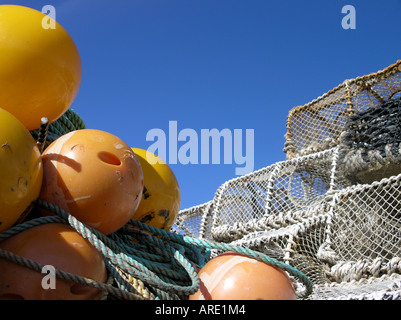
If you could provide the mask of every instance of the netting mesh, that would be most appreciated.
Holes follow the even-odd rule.
[[[246,175],[226,182],[217,190],[213,199],[208,203],[181,211],[176,230],[195,237],[247,247],[259,251],[293,266],[308,276],[313,281],[314,289],[308,299],[400,299],[401,290],[401,167],[393,167],[391,173],[372,175],[370,170],[371,162],[380,163],[381,167],[374,166],[376,171],[385,170],[385,164],[394,165],[397,159],[388,147],[389,135],[399,146],[399,137],[389,125],[397,126],[401,113],[400,108],[391,103],[399,101],[401,88],[401,61],[381,72],[349,81],[303,108],[298,107],[290,112],[287,137],[287,159]],[[359,134],[370,131],[375,122],[381,133],[373,136],[369,157],[362,157],[363,151],[355,136],[355,123],[361,123]],[[369,182],[362,183],[355,177],[359,171],[369,177]],[[365,121],[368,113],[381,116],[370,116],[371,123]],[[359,162],[349,159],[363,159],[363,165],[354,165]],[[378,114],[372,108],[382,109]],[[378,144],[385,145],[381,150]],[[294,283],[297,288],[302,284]]]
[[[387,262],[395,256],[400,256],[401,250],[401,225],[400,220],[401,216],[400,195],[400,188],[399,181],[393,181],[369,188],[356,188],[349,192],[345,195],[341,195],[334,208],[334,217],[331,226],[333,237],[331,246],[337,253],[337,259],[345,261],[354,261],[362,259],[372,259],[381,258],[383,262]]]
[[[288,158],[309,154],[331,148],[339,144],[341,135],[350,116],[354,111],[358,111],[377,106],[392,98],[401,97],[401,60],[381,71],[346,81],[337,87],[320,97],[305,105],[296,107],[291,110],[288,116],[287,123],[286,141],[284,150],[287,154]]]
[[[311,209],[322,205],[326,194],[329,190],[337,188],[337,184],[332,179],[333,170],[336,163],[334,158],[337,153],[332,149],[320,153],[274,164],[266,168],[227,182],[216,191],[212,233],[212,237],[218,241],[233,241],[238,239],[252,231],[264,231],[288,226],[309,216]]]
[[[350,116],[341,141],[342,149],[344,156],[344,160],[341,165],[343,170],[349,177],[357,182],[368,183],[385,177],[389,177],[400,172],[401,158],[401,151],[400,147],[401,135],[401,98],[392,98],[376,107],[357,112]]]
[[[311,299],[332,299],[356,298],[378,297],[376,291],[383,285],[381,281],[372,282],[371,278],[385,277],[387,282],[401,271],[401,227],[400,219],[401,175],[386,178],[371,184],[363,184],[352,185],[337,168],[339,148],[337,147],[320,153],[278,163],[243,177],[229,181],[218,190],[212,202],[180,212],[179,227],[189,235],[242,246],[253,249],[290,264],[308,276],[316,287]],[[368,282],[362,291],[363,281]],[[389,297],[390,286],[385,294]],[[341,292],[342,285],[347,289]]]

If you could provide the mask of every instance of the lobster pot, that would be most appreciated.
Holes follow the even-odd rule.
[[[369,184],[352,186],[336,192],[332,200],[325,224],[324,241],[310,238],[307,245],[301,245],[307,257],[313,256],[315,250],[315,261],[325,275],[327,282],[315,283],[315,289],[311,299],[399,299],[401,291],[400,283],[401,259],[401,226],[400,219],[401,175]],[[295,252],[301,252],[297,248]]]
[[[350,118],[347,124],[346,130],[341,142],[342,156],[343,161],[340,165],[341,169],[356,183],[369,183],[393,176],[401,173],[401,154],[400,150],[401,132],[401,98],[394,98],[374,108],[370,108],[363,111],[355,112]]]
[[[218,189],[215,196],[212,214],[213,223],[211,229],[212,238],[217,241],[230,242],[238,240],[245,236],[262,231],[276,230],[291,226],[315,214],[316,209],[325,205],[325,197],[327,193],[343,187],[347,181],[336,178],[336,167],[339,151],[335,148],[323,152],[296,159],[279,162],[263,169],[227,182]]]
[[[295,107],[290,110],[287,119],[287,130],[284,151],[287,155],[288,159],[314,153],[334,147],[340,144],[342,135],[350,116],[356,111],[362,111],[367,109],[376,107],[392,98],[396,98],[401,96],[401,60],[396,63],[378,72],[346,81],[320,97],[305,105]]]
[[[220,187],[211,201],[203,205],[181,211],[177,227],[180,232],[221,243],[252,249],[289,264],[307,276],[313,282],[313,291],[305,298],[314,300],[369,299],[401,299],[401,180],[401,147],[401,60],[382,71],[348,81],[308,104],[292,109],[288,116],[285,149],[287,159],[246,175],[229,180]]]
[[[368,279],[364,278],[360,280],[356,281],[337,283],[335,282],[323,285],[316,285],[311,295],[306,298],[309,300],[400,300],[401,294],[401,276],[395,273],[390,276],[372,277]]]
[[[193,238],[211,240],[211,222],[210,215],[211,209],[213,205],[213,201],[209,201],[209,202],[196,206],[186,209],[180,211],[175,224],[172,231],[180,234],[184,234]]]
[[[356,261],[365,261],[366,264],[379,260],[383,265],[389,263],[395,258],[401,256],[401,204],[399,200],[401,197],[401,176],[395,176],[388,179],[385,179],[380,182],[369,185],[359,185],[340,191],[333,205],[333,214],[327,232],[327,237],[326,242],[335,254],[333,257],[333,262]],[[335,277],[336,281],[344,280],[340,275]],[[345,280],[349,280],[346,276]]]
[[[333,192],[348,186],[349,182],[336,172],[338,157],[338,148],[333,148],[319,153],[277,163],[244,176],[233,179],[223,184],[216,192],[213,200],[203,205],[180,211],[177,228],[188,235],[195,237],[242,246],[265,253],[272,257],[288,262],[292,259],[291,253],[293,244],[291,239],[298,236],[300,230],[304,234],[306,224],[312,226],[310,237],[321,237],[321,228],[317,229],[310,221],[319,220],[321,215],[328,211],[328,199]],[[304,268],[310,267],[305,263]],[[319,225],[324,223],[324,218]]]
[[[324,300],[401,299],[401,203],[401,175],[393,176],[371,184],[357,185],[349,184],[338,170],[325,182],[323,171],[330,172],[329,158],[335,168],[337,148],[311,156],[298,158],[297,167],[294,160],[279,163],[249,175],[248,179],[262,176],[267,178],[266,184],[271,186],[275,192],[268,196],[265,190],[265,199],[274,199],[273,194],[281,196],[272,201],[274,210],[267,211],[269,201],[260,199],[260,209],[254,212],[259,216],[259,220],[244,221],[236,210],[247,208],[248,191],[242,191],[242,200],[235,206],[228,201],[224,202],[223,194],[236,187],[236,196],[240,195],[238,186],[246,181],[245,177],[229,181],[219,189],[213,201],[200,208],[208,208],[208,214],[204,214],[200,224],[205,226],[204,222],[208,220],[209,232],[216,241],[228,241],[230,245],[246,247],[266,254],[273,258],[283,261],[296,268],[306,275],[313,282],[313,292],[305,299]],[[291,183],[296,176],[294,172],[306,171],[306,163],[300,160],[312,159],[316,167],[310,166],[307,172],[315,172],[317,183],[291,188]],[[292,170],[294,176],[285,175],[291,163],[297,170]],[[262,192],[254,187],[253,194],[257,189],[260,198]],[[298,190],[298,193],[288,196],[293,190]],[[244,215],[252,216],[250,210]],[[311,198],[300,196],[309,194]],[[281,203],[282,213],[278,211]]]

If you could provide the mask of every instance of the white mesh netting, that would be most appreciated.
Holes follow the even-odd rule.
[[[332,90],[320,103],[319,110],[330,109],[330,113],[311,116],[314,105],[296,112],[299,119],[303,119],[302,130],[291,130],[291,138],[300,148],[285,160],[246,175],[226,182],[217,190],[213,199],[207,203],[181,211],[176,226],[179,231],[193,237],[247,247],[288,263],[306,274],[313,281],[314,289],[308,299],[398,299],[401,293],[401,173],[401,164],[399,170],[392,168],[391,175],[365,185],[349,178],[344,161],[346,154],[339,138],[346,129],[348,114],[338,112],[350,107],[350,100],[353,108],[377,107],[380,103],[372,101],[381,95],[383,102],[395,97],[401,90],[401,61],[378,74],[363,77],[356,81],[348,81],[347,87],[351,88],[365,82],[358,92],[366,98],[352,98],[340,108],[329,103],[341,100],[338,92],[345,89]],[[315,128],[316,136],[305,134]],[[322,144],[316,149],[321,141],[328,141],[327,136],[332,143]],[[383,81],[384,74],[391,78]],[[301,285],[296,283],[298,290],[302,290]],[[332,110],[338,111],[335,117]],[[371,80],[381,78],[379,82]],[[324,107],[325,102],[331,105]],[[316,119],[322,123],[317,125]],[[294,117],[291,111],[289,117]]]

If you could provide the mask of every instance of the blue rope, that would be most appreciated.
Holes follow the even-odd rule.
[[[133,277],[140,280],[152,288],[156,288],[170,294],[176,294],[184,298],[196,292],[199,288],[199,281],[197,273],[192,265],[185,256],[188,249],[183,246],[178,250],[168,242],[164,242],[154,237],[144,236],[132,230],[134,236],[148,242],[144,242],[143,248],[147,247],[154,251],[155,243],[164,253],[168,257],[168,261],[163,265],[159,262],[155,262],[142,258],[143,252],[139,251],[137,245],[131,245],[122,237],[116,232],[113,236],[107,236],[88,226],[80,222],[70,214],[59,208],[49,203],[38,200],[37,205],[55,214],[71,226],[94,246],[112,265],[116,266]],[[113,238],[120,237],[120,243],[124,240],[124,247],[117,242]],[[195,261],[196,265],[204,261],[203,256],[199,261]]]
[[[262,261],[286,271],[297,278],[305,285],[306,289],[302,296],[306,298],[312,291],[312,283],[307,276],[295,268],[289,265],[256,251],[246,248],[194,238],[153,227],[139,221],[132,220],[125,226],[111,235],[107,236],[80,222],[69,213],[50,203],[38,200],[36,205],[57,215],[34,218],[18,224],[0,234],[0,241],[27,229],[46,223],[62,223],[70,225],[82,236],[86,239],[103,255],[108,272],[112,275],[119,289],[128,293],[137,292],[127,282],[117,275],[118,271],[122,272],[142,281],[151,292],[155,294],[156,298],[165,300],[176,299],[188,299],[189,295],[193,294],[198,291],[200,283],[197,273],[210,259],[210,250],[214,249],[235,252]],[[152,233],[144,235],[143,230]],[[133,241],[133,237],[137,242]]]
[[[226,251],[230,251],[244,255],[266,263],[279,268],[287,272],[296,277],[305,285],[306,289],[302,296],[305,297],[311,294],[313,287],[313,283],[307,276],[297,269],[290,265],[251,249],[238,246],[233,246],[229,244],[194,238],[183,235],[180,235],[156,228],[138,221],[131,220],[130,223],[145,230],[166,238],[173,238],[177,243],[184,244],[191,244],[200,248],[204,248],[210,250],[214,249]]]
[[[305,297],[312,292],[312,283],[309,278],[297,269],[289,265],[263,254],[250,249],[227,244],[193,238],[157,228],[135,220],[130,220],[128,224],[112,235],[106,236],[94,229],[85,225],[63,210],[49,203],[38,200],[37,205],[56,214],[75,229],[95,247],[100,251],[110,264],[119,268],[133,277],[142,281],[149,286],[170,295],[174,294],[184,298],[198,291],[199,287],[199,280],[194,265],[201,269],[210,259],[210,250],[215,249],[234,252],[248,256],[267,263],[286,271],[300,280],[306,286]],[[154,235],[148,234],[144,235],[141,229]],[[136,239],[140,243],[135,243],[132,238]]]

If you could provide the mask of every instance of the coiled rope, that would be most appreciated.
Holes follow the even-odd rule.
[[[247,248],[193,238],[150,226],[138,221],[131,220],[128,224],[112,235],[106,236],[94,229],[82,223],[67,212],[49,203],[38,200],[36,205],[57,215],[56,216],[40,217],[19,224],[3,232],[0,236],[1,241],[22,231],[44,223],[63,223],[68,224],[87,240],[103,255],[109,274],[113,276],[117,286],[106,283],[102,283],[60,270],[56,270],[56,276],[60,278],[103,290],[115,298],[135,300],[144,299],[134,287],[126,283],[117,282],[122,279],[117,274],[125,273],[143,282],[154,295],[154,299],[172,300],[185,299],[199,290],[198,270],[206,264],[209,258],[210,250],[214,249],[234,252],[254,258],[286,271],[291,275],[296,277],[305,285],[306,289],[300,296],[307,297],[312,291],[312,283],[308,277],[294,267],[260,253]],[[19,264],[39,271],[43,268],[41,264],[0,249],[0,256]],[[139,242],[135,242],[133,238]]]

